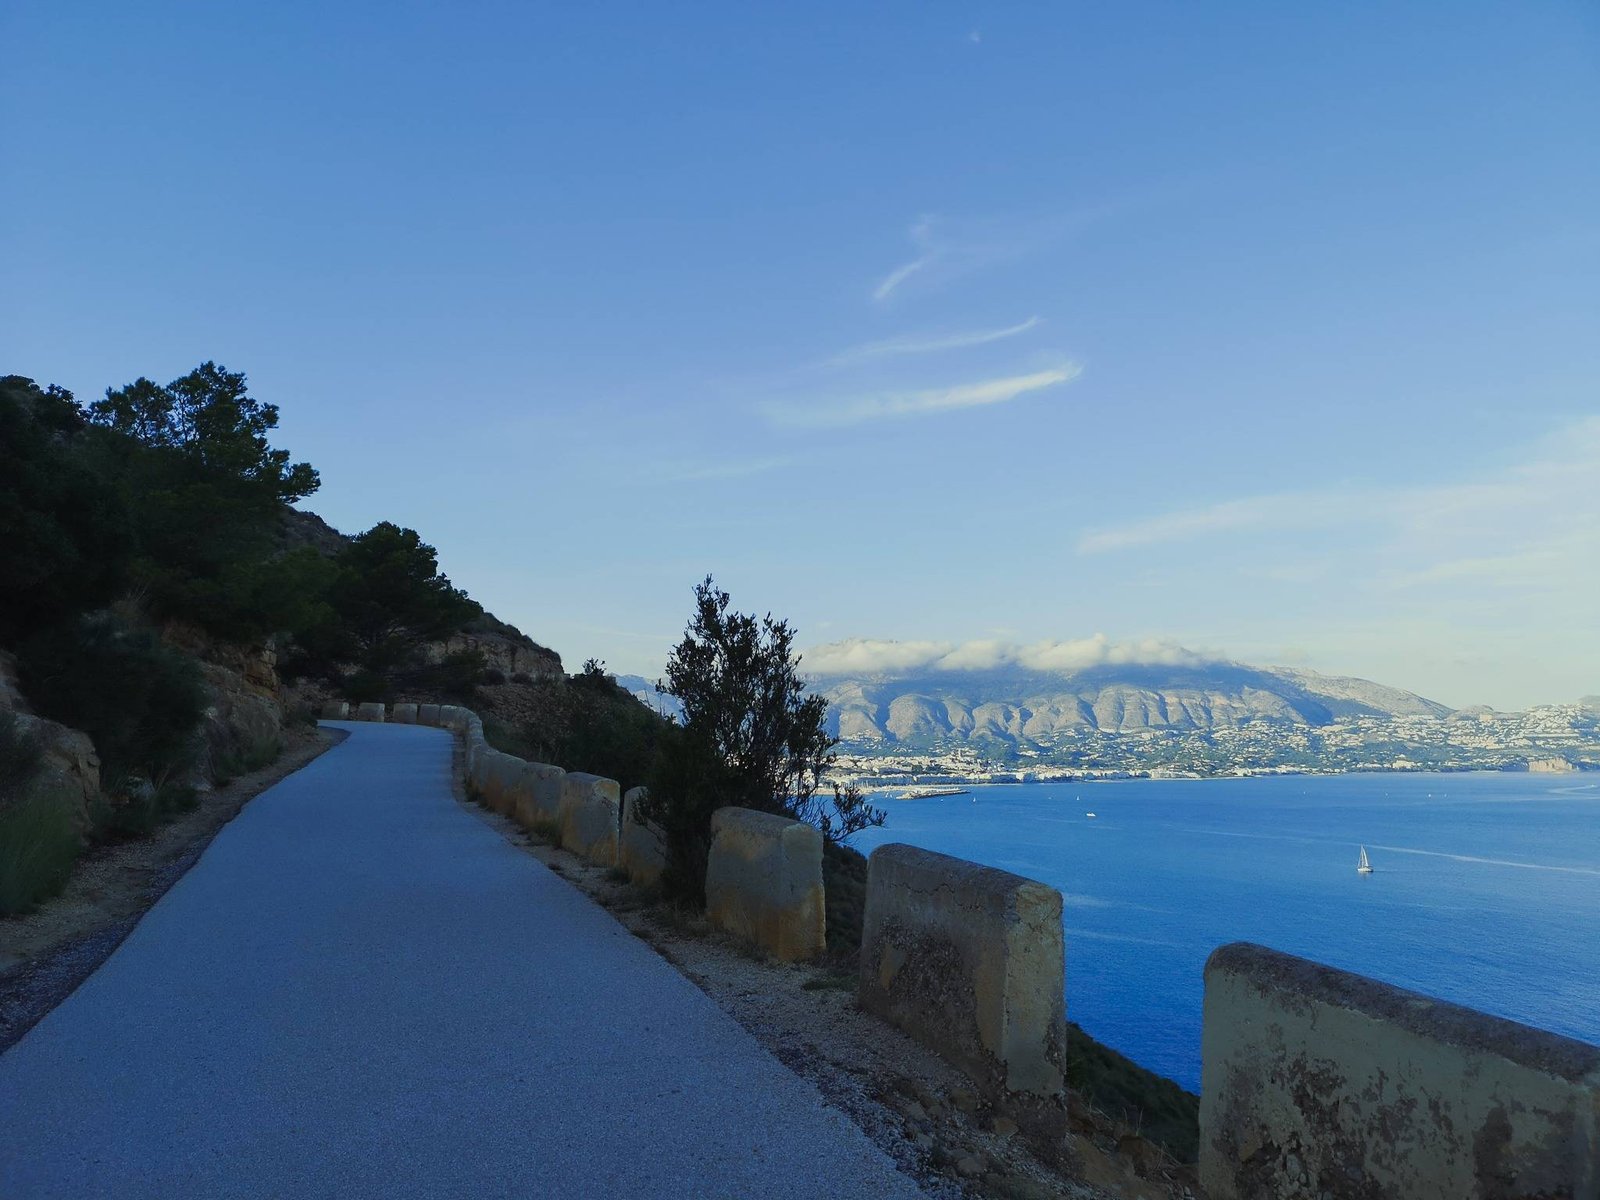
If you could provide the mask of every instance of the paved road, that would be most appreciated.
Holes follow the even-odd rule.
[[[679,974],[598,907],[450,799],[448,734],[424,727],[344,724],[352,737],[250,803],[96,974],[0,1059],[0,1197],[153,1197],[730,1197],[916,1197],[917,1189],[856,1129]]]

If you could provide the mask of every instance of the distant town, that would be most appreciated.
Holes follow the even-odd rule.
[[[848,741],[840,746],[838,780],[876,791],[910,785],[1144,778],[1198,778],[1367,771],[1454,771],[1487,770],[1559,773],[1600,770],[1600,704],[1543,705],[1518,714],[1466,709],[1443,716],[1350,716],[1319,727],[1262,720],[1206,730],[1146,729],[1128,733],[1083,729],[1059,732],[1045,745],[981,744],[954,738],[915,748],[884,742]]]

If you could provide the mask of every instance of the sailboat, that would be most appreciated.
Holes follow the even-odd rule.
[[[1364,844],[1360,849],[1357,872],[1364,875],[1373,873],[1373,868],[1370,863]]]

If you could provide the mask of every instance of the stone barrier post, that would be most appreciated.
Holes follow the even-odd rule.
[[[373,702],[364,702],[359,704],[355,717],[359,721],[377,722],[381,723],[385,721],[385,704]]]
[[[545,763],[529,763],[523,768],[513,814],[519,825],[531,832],[559,828],[564,772],[561,768]]]
[[[821,834],[812,826],[777,815],[736,807],[718,809],[712,816],[712,842],[708,860],[706,882],[707,917],[714,924],[754,944],[782,962],[814,958],[826,949]]]
[[[1065,1132],[1065,1062],[1066,1042],[1062,900],[1058,890],[1007,872],[901,844],[880,846],[870,855],[858,995],[863,1008],[890,1021],[962,1069],[973,1079],[979,1091],[1034,1137],[1054,1144]]]
[[[418,723],[417,719],[418,705],[413,703],[402,703],[393,705],[389,718],[391,723],[408,724],[414,724]]]
[[[1255,945],[1236,943],[1215,950],[1205,968],[1200,1127],[1200,1179],[1211,1200],[1259,1200],[1307,1197],[1329,1200],[1506,1200],[1600,1196],[1600,1049]]]
[[[322,719],[333,720],[347,720],[350,716],[350,707],[348,702],[340,701],[328,701],[322,708]]]
[[[594,864],[608,867],[617,865],[620,816],[619,784],[615,781],[587,773],[566,773],[562,778],[562,795],[559,818],[561,846]]]
[[[624,794],[620,829],[620,864],[632,882],[649,887],[658,883],[667,863],[667,850],[663,835],[657,827],[644,821],[636,811],[637,803],[648,794],[644,787],[634,787]]]

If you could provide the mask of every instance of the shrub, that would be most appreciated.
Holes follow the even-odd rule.
[[[26,911],[60,892],[82,847],[82,839],[71,811],[50,791],[39,791],[0,808],[0,916]]]
[[[132,629],[103,614],[50,630],[23,643],[18,657],[24,689],[41,715],[89,734],[101,758],[103,787],[114,791],[133,775],[159,782],[191,762],[195,732],[206,703],[197,664],[146,631]]]
[[[669,860],[661,882],[672,895],[702,904],[712,813],[730,805],[774,813],[814,825],[828,842],[843,841],[862,828],[883,824],[884,813],[868,804],[855,788],[833,788],[831,798],[821,792],[823,776],[836,763],[835,740],[826,730],[827,702],[821,695],[807,693],[793,648],[794,631],[785,621],[730,612],[730,597],[708,577],[695,589],[695,609],[683,638],[667,662],[665,689],[682,703],[683,720],[664,737],[639,815],[663,830]]]
[[[146,836],[165,821],[178,814],[191,811],[199,805],[199,794],[193,786],[170,779],[154,785],[143,779],[132,779],[127,782],[122,790],[109,797],[107,804],[97,816],[95,835],[101,841],[129,840]]]
[[[37,775],[42,762],[42,749],[38,739],[10,713],[0,713],[0,916],[26,911],[60,891],[81,849],[82,839],[73,813],[60,796],[44,790],[29,793],[29,784]]]
[[[864,855],[850,847],[831,841],[825,842],[823,866],[825,896],[827,945],[829,956],[843,964],[853,965],[860,948],[863,931],[868,862]]]
[[[534,716],[517,732],[486,722],[485,736],[496,748],[531,760],[549,762],[571,771],[584,771],[617,780],[624,790],[645,783],[651,776],[661,741],[668,731],[668,723],[609,677],[590,673],[567,678],[534,680],[528,698]]]
[[[213,759],[212,768],[213,781],[220,786],[225,784],[240,776],[259,770],[276,760],[282,750],[282,742],[278,737],[270,736],[233,747]]]

